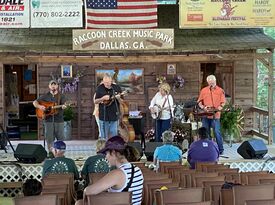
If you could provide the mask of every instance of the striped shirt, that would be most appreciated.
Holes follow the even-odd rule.
[[[139,167],[135,166],[134,167],[134,175],[132,183],[127,191],[132,192],[132,205],[141,205],[142,200],[143,182],[143,175]],[[132,165],[129,163],[125,163],[127,164],[122,164],[119,168],[123,171],[125,175],[127,180],[126,180],[124,185],[121,189],[117,190],[111,188],[110,187],[109,192],[122,192],[123,190],[127,185],[131,178],[132,173]]]

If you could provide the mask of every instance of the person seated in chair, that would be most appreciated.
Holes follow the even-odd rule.
[[[73,159],[67,158],[65,156],[66,144],[62,141],[55,141],[51,150],[55,158],[48,160],[45,161],[43,166],[42,177],[49,173],[72,173],[74,174],[74,178],[77,179],[79,178],[79,173],[75,163]]]
[[[176,146],[172,144],[174,138],[174,134],[172,131],[166,130],[168,131],[163,132],[162,136],[164,145],[161,146],[156,148],[154,152],[154,164],[156,165],[158,160],[159,161],[167,162],[180,161],[181,163],[182,155],[182,150],[180,149]]]
[[[196,162],[217,162],[219,157],[219,149],[217,144],[213,141],[209,139],[209,135],[206,128],[204,127],[202,127],[198,129],[198,134],[199,140],[193,142],[190,146],[190,148],[188,152],[187,160],[189,163],[191,167],[191,169],[195,169],[195,166]]]
[[[129,146],[125,142],[122,137],[118,136],[113,136],[106,141],[105,147],[98,152],[106,155],[106,158],[111,166],[115,166],[116,168],[94,183],[88,186],[84,190],[83,196],[85,199],[87,195],[95,195],[107,190],[110,192],[132,192],[132,198],[131,205],[141,205],[142,198],[143,184],[143,176],[142,172],[140,168],[130,163],[127,158]],[[75,204],[79,205],[84,203],[83,200],[78,200]]]
[[[108,173],[110,170],[110,166],[107,160],[103,154],[99,153],[86,159],[81,172],[82,178],[85,179],[86,183],[85,184],[85,188],[89,183],[89,173]],[[98,139],[96,145],[96,152],[97,152],[104,148],[106,141],[101,139]]]

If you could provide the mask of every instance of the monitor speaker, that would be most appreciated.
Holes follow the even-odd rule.
[[[238,153],[245,159],[262,159],[264,156],[268,151],[267,147],[266,146],[262,140],[254,139],[246,141],[245,141],[241,144],[237,150]]]
[[[25,163],[41,163],[46,158],[47,154],[47,153],[43,146],[42,145],[32,144],[18,144],[14,153],[14,157],[20,162]]]
[[[164,144],[161,142],[147,142],[145,145],[145,149],[144,154],[146,155],[147,159],[147,161],[153,161],[153,155],[156,148],[161,146]]]
[[[141,157],[143,152],[142,151],[142,147],[140,142],[128,142],[127,144],[132,147],[136,148],[138,151],[140,155]]]

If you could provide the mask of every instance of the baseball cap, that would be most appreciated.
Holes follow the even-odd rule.
[[[63,141],[59,140],[55,142],[54,143],[53,147],[56,149],[61,150],[66,150],[66,145]]]
[[[126,145],[126,144],[122,137],[118,136],[114,136],[110,138],[106,141],[105,146],[104,148],[97,152],[99,153],[106,154],[107,151],[110,150],[124,150]]]
[[[57,80],[50,80],[49,83],[49,85],[54,84],[52,83],[57,84],[58,84]]]

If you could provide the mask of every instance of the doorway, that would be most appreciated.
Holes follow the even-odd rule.
[[[32,65],[4,65],[5,93],[5,123],[7,132],[10,139],[33,140],[37,140],[37,119],[35,113],[35,109],[32,103],[37,97],[37,75],[36,77],[37,70],[36,65],[30,64]]]
[[[225,91],[225,95],[227,99],[227,101],[231,101],[231,99],[233,103],[234,98],[233,94],[233,63],[229,62],[228,64],[224,63],[225,64],[213,63],[201,63],[201,78],[200,76],[201,82],[200,84],[202,88],[208,85],[206,79],[208,75],[215,75],[217,83],[217,85],[221,87]]]

